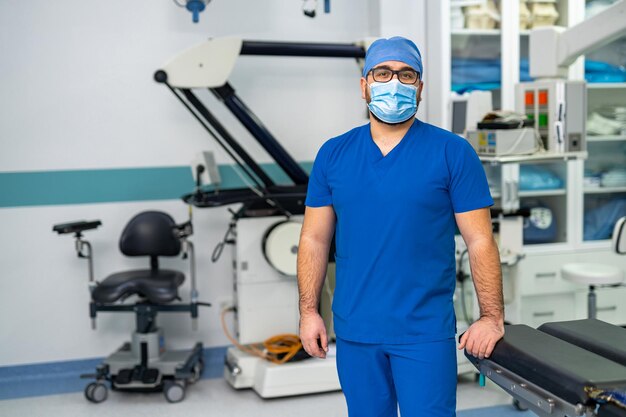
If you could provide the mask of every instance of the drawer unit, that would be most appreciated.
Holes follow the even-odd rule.
[[[567,254],[565,255],[537,256],[530,255],[519,262],[516,273],[517,287],[520,296],[564,293],[580,289],[580,286],[564,280],[561,276],[560,270],[563,264],[574,261],[575,257],[571,255]]]
[[[536,328],[542,324],[548,322],[572,320],[575,316],[576,306],[576,293],[571,292],[569,293],[522,297],[521,320],[523,324]]]

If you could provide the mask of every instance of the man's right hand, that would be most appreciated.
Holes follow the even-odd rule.
[[[326,354],[328,351],[328,343],[326,329],[322,318],[317,312],[301,314],[300,321],[300,338],[306,352],[311,356],[321,358],[326,358]]]

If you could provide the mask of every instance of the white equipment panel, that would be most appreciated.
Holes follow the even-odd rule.
[[[586,136],[587,102],[586,85],[584,81],[551,80],[542,80],[531,82],[516,84],[516,111],[525,115],[534,122],[534,127],[538,132],[547,151],[557,153],[586,151]]]
[[[467,139],[478,154],[488,156],[503,156],[532,154],[538,150],[534,129],[530,128],[523,128],[519,129],[510,129],[488,130],[469,131]]]
[[[234,245],[234,266],[235,276],[234,297],[236,309],[237,338],[240,344],[260,343],[272,336],[285,333],[298,334],[299,320],[297,279],[295,275],[285,275],[271,266],[264,252],[264,241],[268,236],[272,240],[271,259],[285,270],[295,270],[296,255],[292,253],[293,243],[282,244],[281,237],[293,238],[298,222],[302,222],[302,216],[294,216],[287,224],[284,217],[245,218],[238,220],[236,228],[236,245]],[[267,232],[272,229],[278,232],[276,237]],[[280,256],[280,248],[284,248],[285,254]],[[290,261],[294,266],[289,266]]]

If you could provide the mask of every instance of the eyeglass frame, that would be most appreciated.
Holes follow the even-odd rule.
[[[384,66],[380,66],[382,67],[377,67],[370,69],[366,75],[371,74],[375,82],[379,82],[386,83],[391,81],[395,75],[399,82],[406,85],[412,85],[421,80],[421,73],[411,68],[405,68],[398,70],[393,70]],[[374,77],[374,70],[381,69],[392,72],[391,78],[386,81],[377,81]],[[402,72],[406,72],[410,72],[415,73],[417,77],[415,81],[411,83],[405,83],[400,80],[399,74]]]

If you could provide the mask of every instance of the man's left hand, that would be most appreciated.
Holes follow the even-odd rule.
[[[491,354],[496,344],[504,335],[504,325],[502,320],[489,317],[482,317],[472,324],[460,339],[459,350],[466,349],[468,353],[480,359],[488,358]]]

